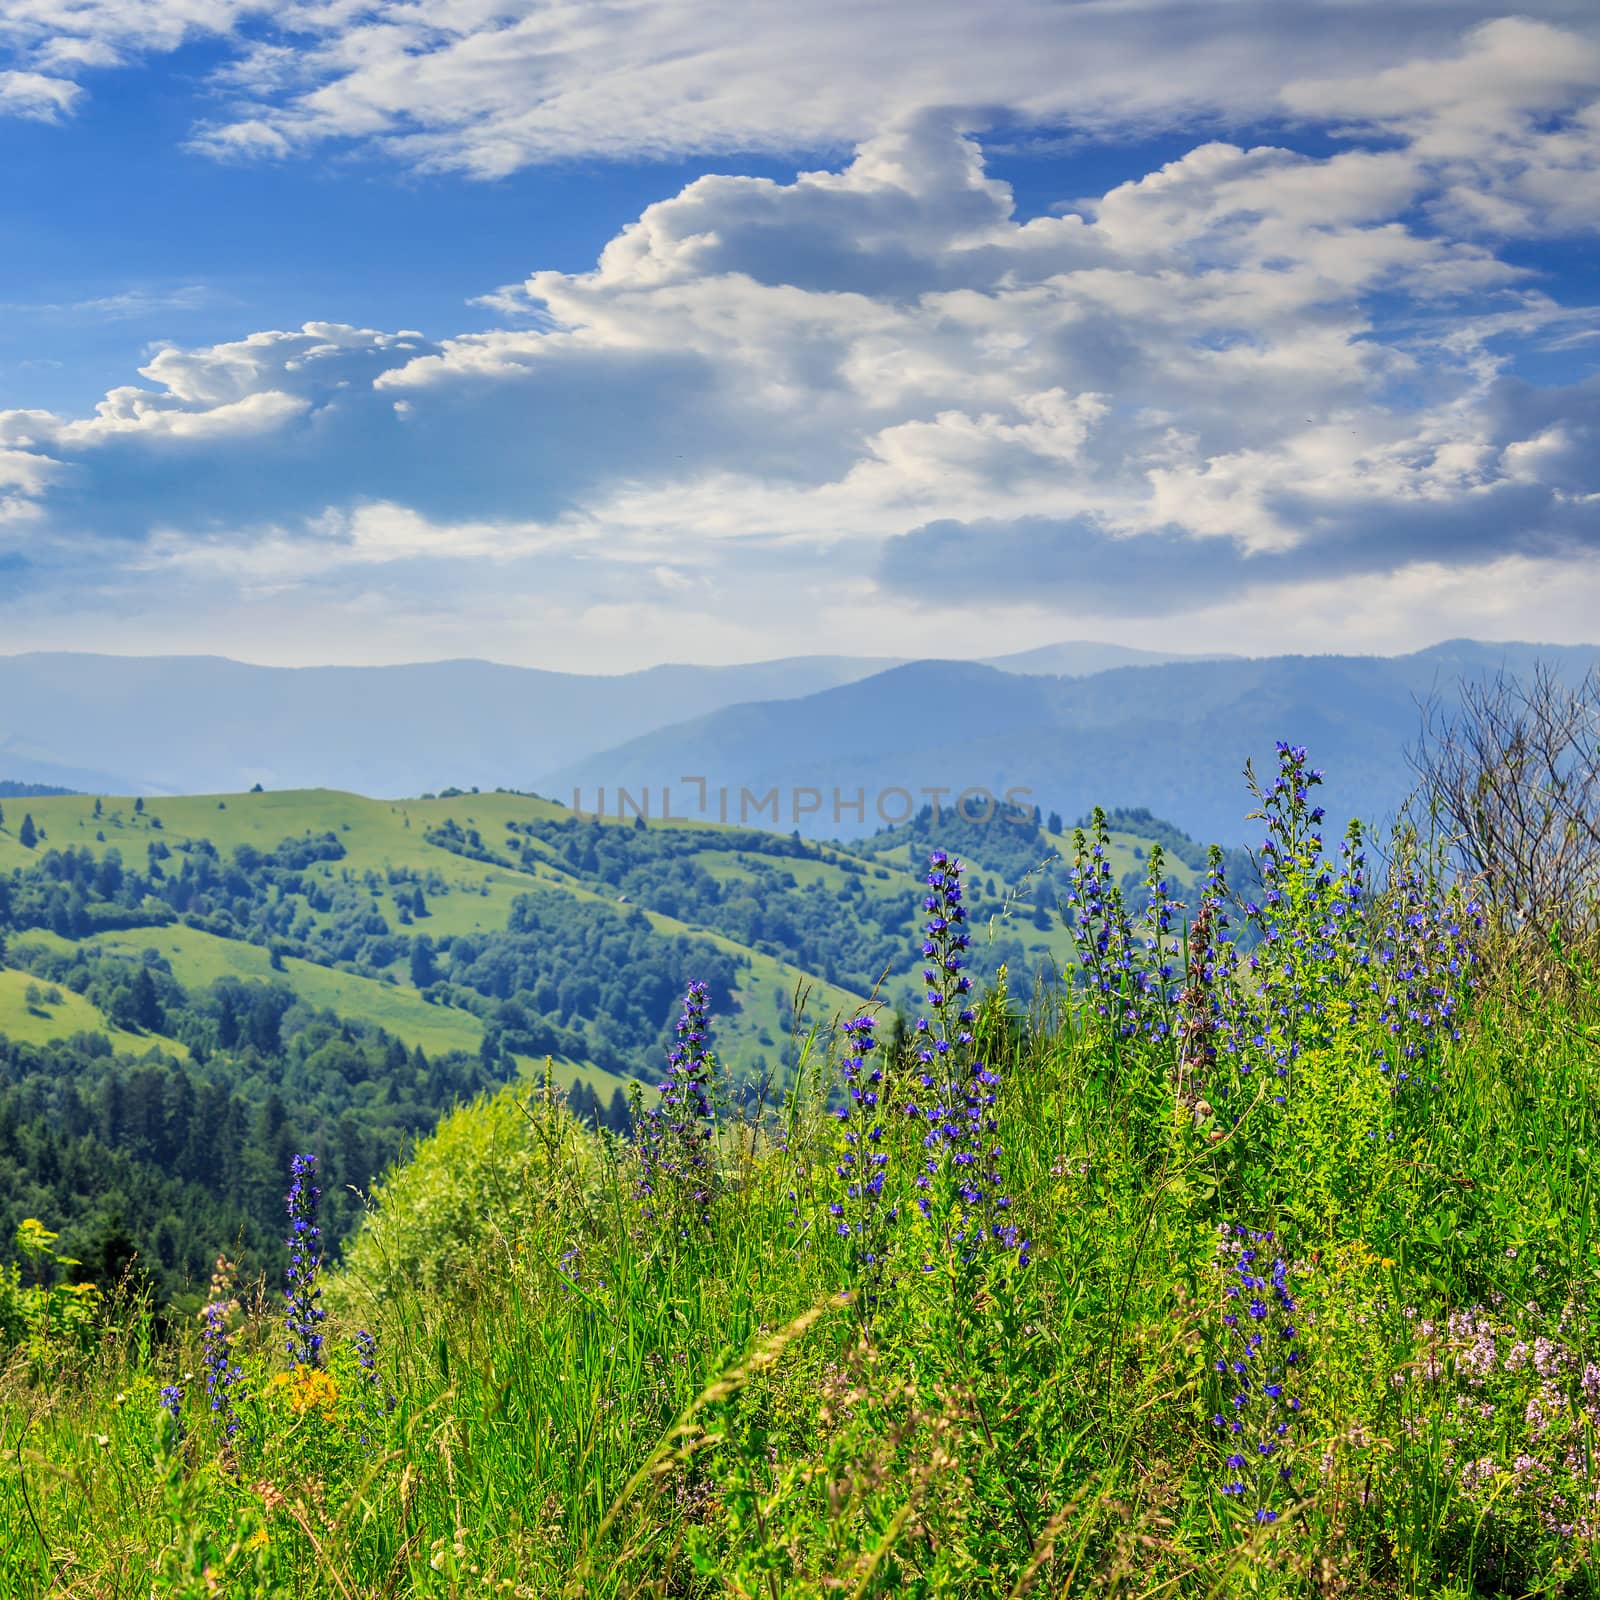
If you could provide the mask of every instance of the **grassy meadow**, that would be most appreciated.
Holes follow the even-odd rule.
[[[1600,1318],[1593,1163],[1600,1134],[1600,970],[1582,949],[1518,947],[1479,902],[1401,837],[1380,856],[1358,837],[1324,847],[1305,752],[1286,748],[1260,803],[1267,840],[1257,901],[1239,903],[1220,873],[1171,875],[1151,851],[1148,894],[1120,892],[1122,842],[1094,828],[1068,839],[1071,975],[1059,985],[973,984],[967,971],[990,928],[965,910],[978,866],[935,855],[874,881],[920,906],[904,966],[921,1020],[894,1044],[871,997],[843,993],[794,1039],[795,1073],[766,1105],[731,1093],[719,1016],[691,986],[669,1058],[628,1139],[578,1125],[557,1094],[525,1081],[456,1111],[375,1189],[363,1226],[338,1261],[318,1259],[314,1166],[289,1191],[283,1278],[243,1282],[220,1260],[207,1313],[177,1323],[105,1286],[69,1286],[40,1223],[0,1301],[10,1360],[0,1380],[0,1592],[8,1596],[1051,1596],[1600,1595]],[[85,802],[40,802],[57,837]],[[182,928],[147,935],[186,960]],[[159,801],[166,828],[190,825],[175,802]]]

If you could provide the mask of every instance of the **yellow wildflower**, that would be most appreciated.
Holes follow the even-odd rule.
[[[271,1387],[285,1391],[290,1410],[297,1416],[313,1411],[320,1411],[325,1419],[331,1421],[335,1418],[339,1392],[335,1380],[326,1371],[301,1365],[290,1372],[276,1374],[271,1381]]]

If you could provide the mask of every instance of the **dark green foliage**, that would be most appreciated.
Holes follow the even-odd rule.
[[[569,817],[524,825],[522,835],[554,847],[563,868],[595,890],[725,936],[746,947],[865,994],[896,964],[912,927],[906,894],[869,887],[863,863],[834,847],[748,829],[632,828]],[[1020,973],[1028,963],[1019,941],[1003,939],[981,951],[980,970],[991,972],[1005,959]],[[792,864],[822,859],[838,869],[848,880],[842,890],[820,880],[799,881]],[[892,849],[903,837],[898,831],[868,840],[867,849]],[[722,876],[710,869],[730,861],[740,870],[737,877]],[[528,867],[537,857],[529,843],[521,860]]]
[[[426,989],[435,982],[437,978],[432,941],[426,935],[413,937],[409,963],[410,980],[417,989]]]
[[[624,1136],[631,1131],[631,1120],[626,1099],[619,1088],[614,1090],[609,1101],[602,1102],[592,1087],[585,1080],[577,1079],[567,1094],[567,1108],[580,1125],[596,1131],[607,1128]]]
[[[718,1003],[727,1004],[734,984],[737,959],[704,939],[662,937],[641,911],[575,901],[566,896],[526,895],[515,901],[505,932],[456,936],[449,944],[449,984],[500,1002],[490,1023],[505,1047],[522,1054],[573,1053],[611,1070],[630,1071],[647,1063],[663,1038],[663,1019],[691,974],[702,975]]]
[[[986,871],[998,871],[1012,884],[1050,863],[1057,853],[1029,808],[997,806],[992,817],[984,818],[980,809],[972,817],[951,806],[942,806],[936,818],[932,805],[923,806],[908,822],[881,830],[851,847],[861,855],[882,857],[903,846],[909,846],[913,860],[920,862],[931,849],[943,848],[968,860],[980,862]]]
[[[175,848],[160,839],[149,841],[145,871],[128,869],[116,847],[98,855],[86,846],[48,851],[36,864],[11,876],[9,920],[19,931],[39,926],[74,940],[117,930],[162,926],[176,920],[221,937],[251,940],[325,965],[348,960],[368,969],[384,968],[404,954],[378,904],[376,885],[347,874],[331,880],[315,869],[344,858],[345,847],[334,833],[286,839],[269,853],[242,844],[225,860],[208,839],[184,840]],[[317,923],[304,915],[306,908],[333,915]],[[413,906],[421,900],[421,886],[407,892]]]
[[[477,828],[469,826],[464,829],[451,818],[438,828],[427,830],[424,836],[427,843],[468,859],[513,868],[518,864],[514,860],[487,847]]]
[[[49,1217],[86,1282],[116,1283],[131,1260],[165,1295],[203,1287],[212,1259],[224,1249],[248,1268],[272,1269],[281,1228],[282,1172],[295,1149],[316,1149],[327,1177],[325,1219],[330,1245],[336,1245],[357,1218],[356,1197],[450,1106],[491,1082],[478,1058],[457,1054],[430,1060],[381,1031],[305,1007],[288,988],[225,979],[204,994],[186,994],[153,950],[134,963],[77,952],[29,956],[40,976],[90,998],[119,1022],[147,1030],[163,1028],[189,1045],[193,1060],[183,1065],[158,1044],[141,1059],[116,1055],[106,1037],[92,1033],[38,1047],[0,1039],[0,1262],[9,1259],[12,1235],[24,1216]]]

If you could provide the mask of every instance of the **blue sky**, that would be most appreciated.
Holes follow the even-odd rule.
[[[390,6],[343,0],[0,0],[0,648],[220,653],[266,662],[385,661],[468,655],[591,671],[824,651],[977,655],[1080,636],[1181,648],[1402,650],[1457,633],[1570,641],[1600,637],[1600,18],[1588,0],[1550,0],[1517,11],[1437,0],[1012,0],[786,6],[762,0],[437,0]]]

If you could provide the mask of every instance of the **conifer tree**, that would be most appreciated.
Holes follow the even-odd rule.
[[[410,956],[410,975],[412,984],[419,989],[425,989],[438,980],[432,941],[427,935],[420,935],[413,939]]]

